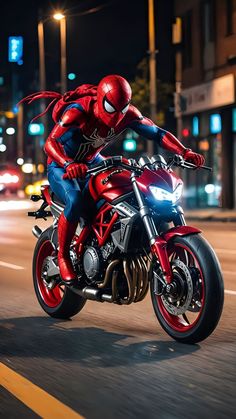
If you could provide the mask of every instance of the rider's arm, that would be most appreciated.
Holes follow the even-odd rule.
[[[184,156],[187,150],[181,142],[171,133],[161,128],[156,125],[149,119],[140,115],[138,119],[134,121],[130,124],[130,128],[132,129],[140,135],[150,140],[157,141],[160,146],[165,149],[171,152]]]
[[[62,167],[66,167],[66,164],[74,160],[67,156],[63,148],[63,144],[66,140],[66,133],[70,130],[74,128],[78,128],[80,124],[82,117],[82,111],[77,107],[72,107],[65,111],[60,120],[54,127],[46,141],[45,146],[45,151],[50,158],[57,163]]]

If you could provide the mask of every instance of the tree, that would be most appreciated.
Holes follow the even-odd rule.
[[[148,116],[150,115],[149,94],[150,91],[149,86],[149,74],[148,59],[144,58],[137,66],[137,74],[133,82],[130,82],[133,93],[132,100],[134,104],[144,115]],[[157,79],[157,113],[161,112],[166,113],[173,104],[173,100],[174,86],[169,83],[164,83]]]

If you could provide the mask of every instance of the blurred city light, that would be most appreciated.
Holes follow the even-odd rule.
[[[5,144],[0,144],[0,152],[5,152],[7,148]]]
[[[74,80],[76,78],[76,74],[74,73],[69,73],[67,77],[68,77],[69,80]]]
[[[44,133],[44,125],[41,123],[30,123],[28,127],[28,131],[29,135],[43,135]]]
[[[123,147],[124,151],[128,151],[131,152],[136,150],[137,146],[136,140],[131,138],[127,138],[129,139],[125,139],[123,143]]]
[[[11,119],[15,118],[15,116],[14,112],[10,111],[6,111],[5,113],[4,111],[4,116],[5,114],[6,118]]]
[[[209,184],[205,185],[205,192],[208,194],[213,193],[215,191],[215,187],[214,184]]]
[[[17,183],[18,183],[19,179],[20,178],[16,175],[12,175],[9,173],[4,173],[4,175],[0,175],[0,183],[4,184]]]
[[[185,138],[189,136],[190,132],[190,130],[188,128],[184,128],[182,131],[182,136],[185,137]]]
[[[210,133],[212,134],[216,134],[220,132],[221,132],[222,126],[221,122],[221,118],[220,114],[213,114],[211,115],[210,116]]]
[[[15,128],[11,127],[9,127],[6,129],[6,133],[9,135],[11,135],[15,134]]]
[[[28,174],[33,172],[34,168],[34,165],[31,163],[26,163],[22,165],[22,169],[23,173],[24,173]]]
[[[53,18],[57,20],[61,20],[61,19],[65,18],[65,14],[64,16],[61,12],[58,12],[54,14],[53,17]]]
[[[27,185],[25,188],[25,194],[29,196],[33,194],[40,194],[41,192],[41,186],[44,185],[48,185],[49,183],[47,179],[43,179],[38,181],[37,181],[32,184]]]
[[[45,169],[44,165],[41,163],[39,163],[37,167],[38,174],[39,173],[44,173],[44,169]]]
[[[25,191],[26,195],[30,196],[30,195],[34,194],[34,186],[31,184],[30,184],[26,186]]]
[[[24,159],[22,158],[18,158],[17,161],[18,166],[19,165],[23,165],[24,163]]]

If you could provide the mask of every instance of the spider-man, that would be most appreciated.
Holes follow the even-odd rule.
[[[40,98],[54,98],[46,110],[35,118],[44,114],[52,104],[56,104],[53,109],[52,116],[56,124],[46,141],[45,150],[48,156],[48,177],[52,190],[65,204],[65,209],[59,218],[58,227],[58,235],[59,247],[58,260],[62,281],[68,285],[75,285],[76,277],[70,258],[69,249],[79,220],[83,213],[83,207],[82,190],[87,182],[83,180],[90,165],[97,163],[103,159],[100,153],[106,146],[117,140],[121,133],[128,128],[133,130],[140,135],[150,140],[157,141],[160,146],[174,153],[182,155],[185,159],[199,166],[204,165],[204,157],[183,146],[173,134],[160,128],[149,119],[143,116],[131,103],[132,90],[129,84],[123,77],[116,75],[111,75],[103,78],[97,86],[87,85],[79,86],[76,90],[68,92],[62,97],[58,92],[41,92],[30,95],[21,101],[30,103],[34,100]]]

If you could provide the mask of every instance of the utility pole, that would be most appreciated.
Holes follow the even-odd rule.
[[[151,119],[155,122],[156,118],[157,108],[157,104],[156,81],[156,59],[155,36],[155,29],[154,0],[148,0],[148,11],[149,19],[148,17],[149,27],[149,70],[150,102],[150,115]],[[149,155],[154,155],[154,146],[153,141],[147,141],[147,151]]]
[[[24,139],[24,133],[23,128],[24,130],[23,123],[23,104],[19,105],[17,116],[17,158],[23,158],[24,156],[24,149],[23,145]]]

